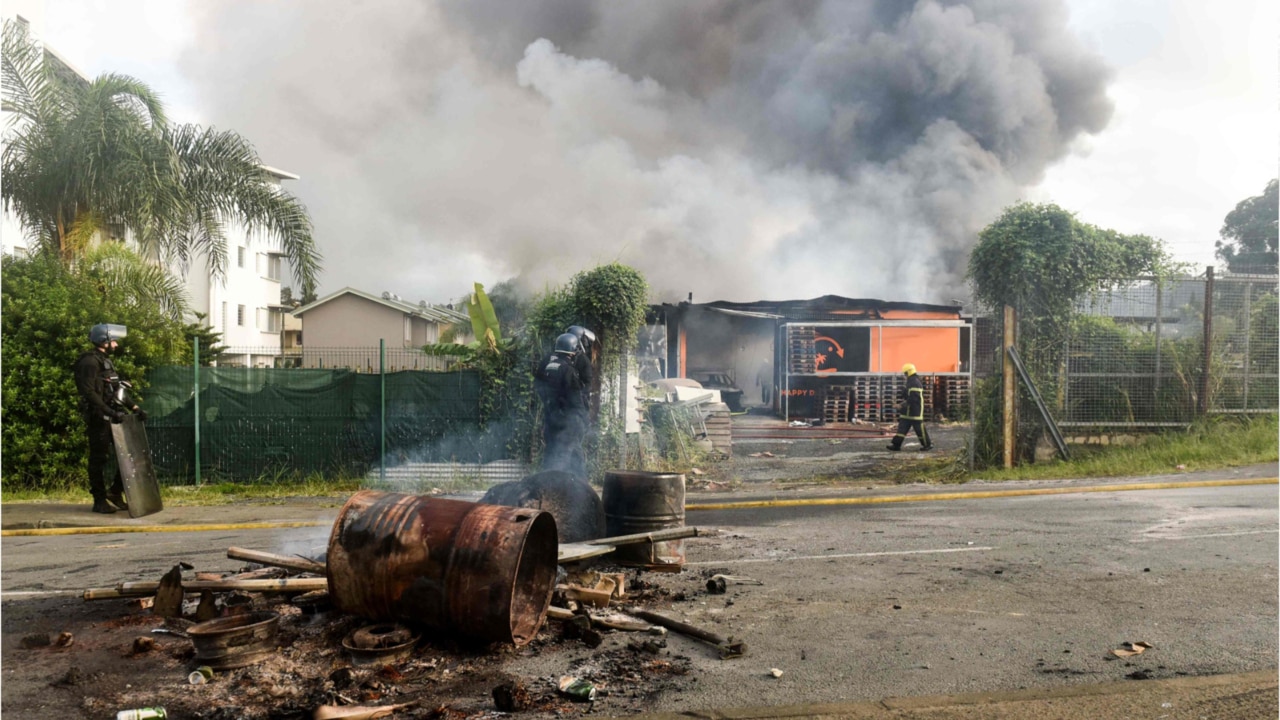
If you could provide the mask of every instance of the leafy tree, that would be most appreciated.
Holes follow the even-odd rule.
[[[0,301],[5,309],[0,319],[0,341],[5,349],[2,385],[3,422],[0,426],[5,466],[3,484],[32,487],[56,481],[77,480],[85,476],[87,447],[72,370],[76,358],[90,347],[87,336],[90,326],[108,321],[126,325],[130,332],[114,359],[122,374],[135,385],[135,393],[145,409],[146,371],[155,366],[185,362],[190,350],[179,318],[183,307],[168,311],[113,281],[121,273],[130,274],[129,264],[146,265],[140,258],[116,244],[90,251],[71,269],[49,255],[0,261]]]
[[[309,217],[299,201],[276,185],[249,142],[236,133],[168,122],[158,96],[142,82],[124,75],[104,74],[87,83],[68,82],[55,74],[21,24],[5,21],[3,35],[3,104],[12,114],[3,153],[3,202],[42,249],[70,262],[82,256],[98,234],[111,223],[129,229],[148,256],[185,265],[197,254],[207,257],[214,276],[222,276],[227,264],[225,222],[237,220],[252,234],[261,231],[278,241],[305,293],[314,289],[321,259],[313,243]]]
[[[607,376],[618,371],[618,362],[633,348],[638,330],[643,325],[648,305],[648,286],[643,276],[633,268],[617,263],[612,263],[579,273],[571,282],[572,307],[577,318],[574,323],[590,328],[597,334],[602,350],[601,375]]]
[[[183,335],[194,351],[195,340],[199,339],[199,356],[200,364],[204,366],[214,365],[224,357],[227,351],[226,347],[222,345],[222,333],[215,330],[205,322],[207,315],[203,313],[194,313],[196,321],[185,325],[183,329]]]
[[[1018,351],[1050,409],[1061,409],[1060,379],[1067,337],[1072,331],[1079,301],[1090,291],[1107,287],[1115,282],[1145,276],[1165,277],[1174,267],[1161,241],[1142,235],[1127,235],[1081,222],[1075,215],[1054,204],[1019,203],[1006,209],[1001,216],[982,231],[969,259],[968,276],[976,299],[998,313],[1002,306],[1011,305],[1018,311]],[[976,458],[999,458],[1000,426],[998,419],[980,418],[975,430]],[[1031,458],[1042,429],[1036,422],[1019,429],[1019,456]],[[998,412],[999,404],[984,396],[975,398],[975,409]],[[1024,419],[1039,417],[1037,411],[1025,399],[1019,416]],[[987,383],[975,391],[998,395],[999,383]]]
[[[597,381],[614,382],[645,317],[648,287],[642,275],[630,267],[612,263],[575,275],[566,286],[551,288],[528,304],[519,300],[509,282],[496,285],[494,294],[486,295],[478,284],[474,296],[473,331],[479,339],[492,335],[493,341],[477,341],[467,346],[438,344],[423,348],[428,353],[456,357],[460,366],[480,370],[483,382],[482,413],[487,424],[486,432],[499,427],[508,434],[507,448],[514,456],[534,460],[538,454],[541,418],[534,392],[533,376],[539,362],[550,352],[555,338],[571,325],[582,325],[596,332],[602,351]],[[595,467],[620,467],[624,460],[621,439],[622,419],[603,412],[599,418],[600,434],[589,441],[598,452],[592,452]],[[512,301],[519,307],[526,324],[519,333],[500,319]]]
[[[1216,256],[1226,262],[1231,272],[1256,272],[1275,273],[1280,262],[1277,246],[1280,230],[1277,223],[1280,216],[1280,185],[1277,179],[1272,179],[1267,185],[1262,194],[1242,200],[1225,218],[1216,247]]]

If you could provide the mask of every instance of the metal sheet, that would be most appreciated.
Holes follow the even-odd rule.
[[[126,415],[122,422],[111,426],[120,475],[122,479],[130,517],[135,518],[153,514],[163,509],[159,486],[155,473],[143,422],[133,415]]]

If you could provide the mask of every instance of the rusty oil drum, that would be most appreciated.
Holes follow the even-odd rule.
[[[685,514],[685,476],[681,474],[618,470],[606,472],[604,480],[602,498],[606,519],[606,533],[609,537],[643,533],[684,526]],[[683,565],[685,557],[682,540],[622,545],[615,550],[613,557],[619,564],[661,570],[679,570]]]
[[[554,517],[542,511],[368,490],[356,493],[346,502],[335,521],[328,545],[327,572],[330,595],[337,609],[377,620],[393,620],[482,640],[526,644],[534,638],[545,619],[556,577],[558,544]]]

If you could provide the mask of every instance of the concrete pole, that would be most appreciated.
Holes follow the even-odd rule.
[[[1003,467],[1012,468],[1014,464],[1014,453],[1016,441],[1016,395],[1015,370],[1008,356],[1008,348],[1014,346],[1015,342],[1016,313],[1013,307],[1006,305],[1003,311],[1002,364],[1002,429],[1003,440],[1002,445]]]

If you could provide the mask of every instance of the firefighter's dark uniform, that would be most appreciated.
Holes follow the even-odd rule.
[[[906,386],[902,389],[903,411],[899,418],[897,430],[888,449],[896,451],[900,449],[908,434],[913,428],[920,441],[921,449],[926,450],[930,449],[932,445],[924,425],[924,393],[923,384],[918,373],[911,373],[907,378]]]
[[[122,480],[117,474],[110,489],[106,488],[104,473],[113,441],[110,423],[120,421],[124,414],[123,410],[116,406],[114,397],[120,378],[111,360],[104,351],[93,349],[82,354],[74,365],[74,377],[80,397],[80,408],[86,424],[89,447],[88,470],[90,490],[96,504],[105,501],[108,497],[119,498],[123,492]]]
[[[542,376],[546,389],[546,396],[544,404],[544,438],[546,447],[543,470],[560,470],[568,472],[579,478],[586,478],[585,456],[582,445],[588,426],[588,413],[583,383],[573,357],[555,352],[543,369]]]

